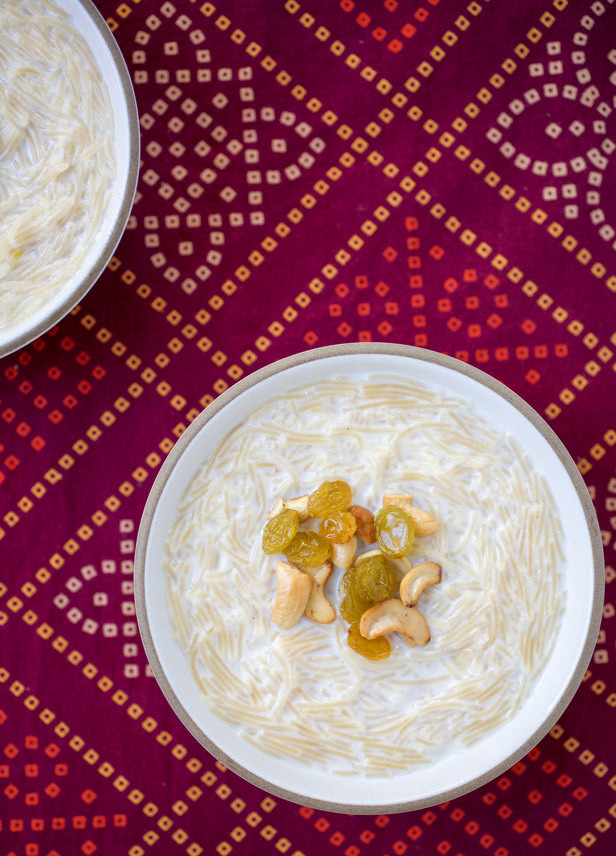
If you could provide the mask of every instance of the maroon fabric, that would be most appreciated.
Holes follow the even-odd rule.
[[[614,179],[616,53],[614,3],[531,0],[461,2],[374,0],[200,3],[96,0],[124,54],[134,83],[141,120],[143,164],[133,214],[114,258],[85,300],[52,331],[0,363],[0,848],[1,854],[117,854],[339,853],[345,856],[405,854],[612,854],[616,808],[614,569],[616,490]],[[442,351],[477,365],[512,387],[546,418],[564,442],[588,483],[603,533],[608,566],[604,624],[585,680],[553,732],[506,775],[457,801],[428,810],[388,817],[352,817],[309,810],[266,795],[217,764],[191,737],[169,708],[148,668],[138,634],[133,601],[132,563],[137,529],[149,488],[172,444],[198,412],[235,380],[280,357],[315,346],[356,340],[403,342]]]

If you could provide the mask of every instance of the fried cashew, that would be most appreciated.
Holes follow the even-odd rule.
[[[308,495],[304,495],[286,500],[281,497],[277,501],[268,514],[266,519],[270,520],[282,511],[283,509],[288,508],[297,511],[299,516],[299,521],[303,522],[309,519],[310,515],[308,509]]]
[[[411,517],[415,525],[415,535],[418,537],[424,537],[435,533],[438,528],[438,522],[433,514],[410,504],[412,500],[412,495],[408,494],[385,494],[383,497],[383,506],[392,505],[399,507]]]
[[[350,568],[353,563],[357,549],[357,538],[354,534],[348,541],[342,544],[334,543],[331,544],[331,559],[334,565],[341,568],[346,571]]]
[[[399,632],[410,647],[427,645],[431,637],[430,631],[424,616],[414,607],[406,607],[400,600],[391,598],[384,601],[368,609],[362,616],[359,623],[360,633],[367,639],[372,639],[393,632]]]
[[[283,629],[289,629],[295,625],[304,612],[312,590],[313,583],[311,577],[294,565],[279,560],[276,564],[277,585],[276,596],[272,614],[272,621]]]
[[[434,562],[425,562],[417,565],[407,572],[401,581],[399,591],[401,599],[405,606],[414,606],[416,605],[423,590],[428,586],[440,583],[441,579],[441,566]]]
[[[402,494],[383,494],[383,505],[399,505],[400,503],[411,504],[413,499],[413,495],[409,493]]]
[[[300,566],[300,570],[312,579],[312,588],[303,614],[316,623],[327,624],[334,622],[336,615],[336,611],[325,594],[324,587],[333,570],[332,561],[327,560],[321,564],[314,566]]]

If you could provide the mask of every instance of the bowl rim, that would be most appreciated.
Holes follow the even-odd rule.
[[[39,320],[21,332],[0,341],[0,359],[26,346],[53,327],[73,309],[84,297],[100,277],[117,246],[125,230],[136,193],[139,172],[140,156],[140,135],[138,111],[135,94],[126,62],[116,40],[101,13],[91,0],[73,0],[76,4],[80,5],[96,27],[110,54],[118,76],[127,111],[128,141],[129,150],[127,179],[119,209],[118,216],[108,237],[99,254],[78,285],[54,309],[40,313]]]
[[[189,731],[208,752],[245,780],[267,792],[296,803],[327,811],[358,814],[389,814],[421,809],[459,797],[480,787],[506,771],[531,750],[550,730],[568,706],[582,681],[597,640],[603,609],[605,577],[603,544],[593,503],[579,470],[561,440],[543,418],[520,396],[504,384],[480,369],[438,352],[403,344],[354,342],[316,348],[279,359],[243,378],[225,391],[202,411],[179,438],[163,463],[146,501],[137,536],[134,571],[136,612],[140,634],[149,663],[159,686],[174,712]],[[567,684],[561,691],[557,701],[532,735],[506,757],[463,784],[445,788],[437,794],[421,799],[368,805],[337,802],[307,796],[275,784],[247,769],[217,746],[189,715],[166,677],[154,643],[147,612],[145,580],[147,547],[154,517],[160,500],[177,462],[193,439],[218,412],[245,391],[261,381],[295,366],[340,355],[379,354],[400,356],[432,363],[457,372],[487,387],[517,409],[543,436],[563,466],[579,499],[583,511],[591,546],[593,573],[592,607],[581,654]]]

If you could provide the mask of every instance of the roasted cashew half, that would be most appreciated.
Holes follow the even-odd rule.
[[[391,632],[399,632],[411,647],[424,646],[430,641],[431,635],[426,621],[422,614],[414,607],[406,607],[400,600],[391,598],[384,601],[368,609],[362,616],[359,623],[360,633],[369,640]]]
[[[325,585],[333,570],[333,566],[331,561],[327,560],[321,564],[314,566],[300,566],[300,570],[312,579],[312,588],[304,611],[304,615],[317,623],[328,624],[334,621],[336,616],[336,611],[325,594],[324,589]]]
[[[272,621],[283,629],[289,629],[295,625],[304,612],[311,592],[313,583],[311,577],[301,571],[298,567],[283,561],[277,561],[276,566],[277,584],[276,597],[272,613]]]
[[[440,583],[441,579],[441,566],[434,562],[425,562],[415,566],[408,571],[401,581],[399,591],[402,602],[407,606],[415,606],[422,592],[426,586]]]

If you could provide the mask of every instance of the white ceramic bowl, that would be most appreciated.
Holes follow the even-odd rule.
[[[79,269],[58,289],[51,293],[43,306],[0,332],[0,358],[24,346],[52,327],[82,299],[99,277],[112,255],[124,231],[134,198],[138,178],[140,139],[137,108],[129,73],[117,43],[102,16],[90,0],[63,0],[56,4],[69,14],[71,26],[82,35],[89,47],[109,91],[113,107],[115,139],[114,144],[117,166],[113,180],[112,194],[97,235]]]
[[[574,463],[554,432],[523,400],[494,379],[472,367],[433,352],[400,345],[351,344],[313,350],[283,360],[254,373],[229,389],[196,419],[175,446],[163,466],[147,502],[138,537],[135,573],[137,613],[145,649],[157,680],[179,718],[203,746],[241,776],[268,791],[294,801],[328,810],[355,813],[388,813],[416,809],[454,798],[483,784],[510,767],[546,734],[573,696],[583,676],[596,641],[603,602],[604,578],[603,551],[595,513],[587,490]],[[543,674],[516,715],[478,742],[413,770],[384,777],[339,776],[270,755],[240,739],[235,727],[210,712],[171,631],[165,593],[163,566],[164,540],[176,517],[178,501],[197,471],[223,438],[260,403],[290,388],[339,375],[364,376],[372,371],[399,375],[471,402],[492,427],[512,433],[550,486],[567,539],[565,569],[565,606],[561,629]]]

